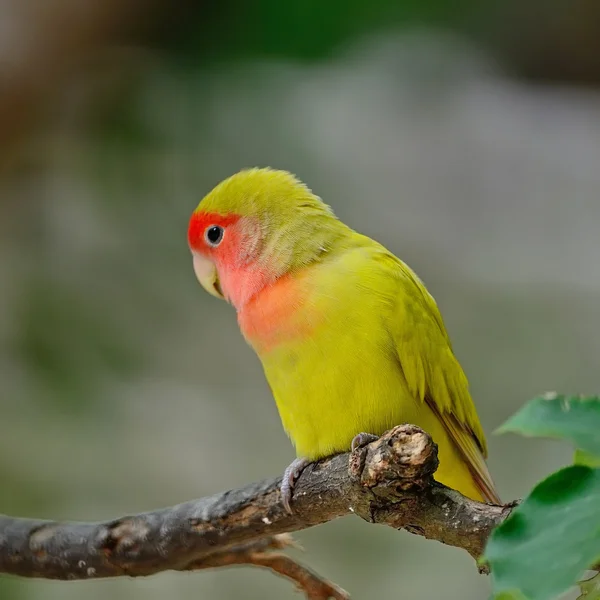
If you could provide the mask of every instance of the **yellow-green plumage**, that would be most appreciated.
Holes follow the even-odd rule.
[[[197,210],[226,215],[233,213],[252,220],[257,212],[243,202],[244,195],[260,206],[260,226],[247,230],[262,238],[260,248],[271,248],[270,252],[258,251],[256,262],[242,268],[213,256],[232,303],[236,305],[241,331],[260,357],[284,427],[295,445],[298,456],[313,459],[348,450],[354,436],[361,432],[379,434],[399,423],[414,423],[429,432],[439,447],[440,465],[435,478],[474,499],[499,501],[484,461],[486,453],[485,440],[462,368],[455,357],[435,301],[411,269],[381,245],[343,225],[327,208],[315,210],[311,203],[321,201],[289,175],[267,169],[242,172],[230,178],[229,192],[221,198],[213,192]],[[256,293],[243,295],[239,290],[251,286],[252,277],[266,280]],[[277,238],[280,244],[269,244],[270,236],[281,227],[288,233]],[[282,204],[286,207],[285,223],[277,223]],[[308,212],[302,206],[305,197],[310,199]]]

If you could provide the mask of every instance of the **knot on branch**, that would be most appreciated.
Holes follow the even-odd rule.
[[[417,488],[424,488],[431,484],[433,474],[438,467],[437,446],[426,432],[414,425],[404,424],[393,428],[374,441],[353,451],[349,459],[349,475],[364,487],[372,488],[379,487],[391,487],[398,492],[402,492]]]
[[[126,556],[133,555],[139,551],[150,531],[148,523],[138,518],[126,517],[113,521],[101,530],[99,538],[99,545],[104,551],[107,556],[118,555]]]

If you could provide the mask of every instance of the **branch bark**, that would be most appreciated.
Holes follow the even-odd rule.
[[[367,521],[400,529],[464,549],[475,558],[479,557],[493,528],[508,516],[513,505],[499,506],[477,503],[434,481],[433,475],[437,467],[437,448],[427,433],[412,425],[401,425],[387,432],[377,440],[352,452],[331,457],[308,466],[296,483],[293,502],[294,514],[287,514],[280,501],[280,478],[262,481],[234,490],[171,507],[101,523],[55,522],[0,516],[0,572],[23,576],[70,580],[122,576],[144,576],[167,570],[193,570],[235,564],[254,564],[269,568],[295,580],[311,598],[346,598],[334,595],[333,590],[344,591],[322,580],[284,555],[266,555],[267,551],[282,545],[280,534],[305,529],[353,513]],[[324,588],[310,596],[306,581],[312,582],[314,592],[321,584],[333,586],[326,597]]]

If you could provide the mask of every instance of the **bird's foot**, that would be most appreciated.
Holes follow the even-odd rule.
[[[358,449],[361,448],[378,439],[380,437],[375,435],[368,433],[361,432],[355,436],[352,440],[351,445],[351,451],[353,452]]]
[[[294,513],[291,506],[292,497],[295,484],[302,472],[311,461],[306,458],[296,458],[284,471],[280,492],[281,491],[282,502],[286,510],[290,514]]]

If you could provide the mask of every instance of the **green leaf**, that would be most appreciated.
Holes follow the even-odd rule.
[[[539,483],[521,505],[514,510],[508,519],[492,533],[483,558],[491,567],[493,590],[496,598],[501,594],[520,592],[531,600],[550,600],[570,588],[582,573],[600,558],[600,470],[578,465],[574,465],[560,470]]]
[[[597,573],[596,575],[584,581],[580,581],[579,586],[581,591],[581,595],[576,600],[600,600],[600,573]]]
[[[593,455],[600,457],[600,399],[596,397],[583,397],[558,395],[553,393],[537,397],[526,404],[502,426],[498,429],[498,433],[512,432],[527,436],[545,437],[568,440],[572,442],[576,448],[580,448]]]
[[[576,449],[574,456],[574,463],[594,468],[600,467],[600,457],[580,449]]]

